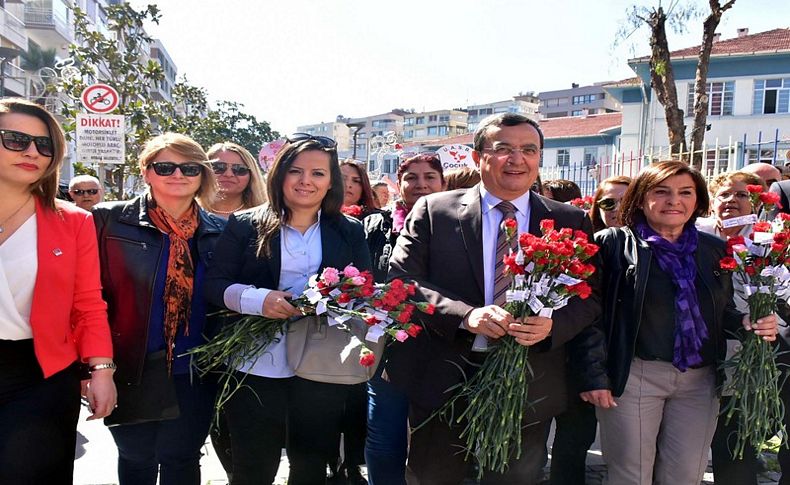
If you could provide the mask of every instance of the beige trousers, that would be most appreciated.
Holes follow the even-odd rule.
[[[707,465],[708,451],[716,425],[719,402],[715,390],[715,373],[714,366],[680,372],[671,363],[659,361],[646,361],[636,358],[632,363],[628,380],[623,395],[615,399],[617,407],[606,409],[597,408],[596,412],[600,427],[602,452],[607,465],[609,485],[699,485]]]

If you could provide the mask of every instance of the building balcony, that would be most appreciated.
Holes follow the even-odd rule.
[[[42,6],[25,5],[24,21],[27,28],[29,37],[44,49],[52,48],[56,48],[59,52],[66,49],[68,44],[72,42],[74,38],[68,17],[68,13],[64,14],[56,11],[52,7]]]
[[[5,63],[2,75],[3,92],[2,96],[16,96],[23,97],[27,95],[26,85],[27,81],[25,71],[15,65],[9,63]]]
[[[0,36],[9,41],[14,47],[27,52],[28,46],[28,37],[25,28],[25,24],[19,19],[4,8],[0,7]]]

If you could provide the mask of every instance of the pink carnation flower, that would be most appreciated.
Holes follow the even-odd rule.
[[[367,280],[362,276],[355,276],[351,278],[351,283],[356,286],[360,286],[364,284]]]
[[[395,339],[401,342],[405,341],[409,336],[407,332],[403,330],[398,330],[395,335]]]
[[[360,273],[358,269],[352,265],[348,265],[344,268],[343,272],[344,276],[348,278],[352,278],[360,275]]]
[[[336,284],[340,282],[339,273],[336,268],[328,267],[323,270],[321,277],[321,280],[326,284],[331,286]]]

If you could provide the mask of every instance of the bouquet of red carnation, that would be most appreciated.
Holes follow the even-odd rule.
[[[532,377],[528,359],[529,347],[521,345],[509,336],[503,336],[498,342],[475,375],[459,386],[459,390],[437,413],[449,422],[466,423],[461,435],[467,455],[474,455],[479,465],[480,475],[485,470],[504,472],[510,460],[519,458],[521,451],[521,433],[527,402],[528,385]],[[509,242],[518,236],[518,249],[504,257],[505,274],[511,278],[510,288],[507,292],[504,308],[517,318],[535,315],[551,317],[553,311],[562,308],[574,297],[587,298],[593,290],[585,280],[593,274],[595,267],[585,262],[597,253],[598,246],[589,242],[586,233],[566,228],[555,230],[553,220],[543,220],[540,224],[542,236],[523,233],[517,236],[517,225],[514,219],[503,220],[502,228]],[[456,416],[455,405],[467,402],[468,406]]]
[[[397,279],[385,284],[376,284],[371,273],[366,271],[361,272],[351,264],[341,270],[330,267],[325,268],[320,275],[314,275],[309,279],[307,287],[301,295],[289,302],[305,315],[327,315],[327,324],[351,332],[347,322],[354,317],[367,323],[366,341],[375,342],[387,334],[399,342],[418,335],[423,328],[411,321],[415,309],[428,314],[433,313],[434,305],[413,301],[409,298],[415,294],[415,285]],[[192,358],[192,363],[201,375],[218,371],[230,376],[234,370],[245,365],[253,365],[269,344],[278,340],[288,329],[288,324],[294,320],[268,318],[263,316],[242,315],[232,324],[223,326],[217,336],[205,344],[196,347],[187,352]],[[241,381],[225,380],[217,398],[218,410],[241,385]],[[360,342],[361,348],[359,364],[368,368],[375,363],[376,357],[364,342]],[[224,311],[225,316],[240,316],[234,312]]]
[[[363,208],[358,205],[345,205],[341,207],[341,211],[343,214],[357,218],[361,217],[363,213]]]
[[[734,457],[741,459],[747,442],[759,451],[762,443],[779,431],[784,444],[787,438],[784,426],[784,408],[779,395],[779,370],[776,364],[776,348],[752,332],[747,332],[742,341],[741,350],[733,357],[722,364],[725,369],[733,369],[733,377],[727,386],[734,394],[728,406],[723,412],[728,423],[738,411],[738,431],[736,443],[732,452]],[[781,212],[772,223],[762,220],[754,223],[750,237],[736,236],[727,241],[727,256],[721,259],[720,267],[724,270],[733,272],[733,278],[738,296],[748,303],[751,322],[775,312],[779,298],[786,301],[790,298],[790,271],[787,267],[790,262],[790,215]],[[754,209],[763,204],[763,215],[778,204],[779,195],[763,191],[762,185],[747,186]]]
[[[568,203],[585,211],[589,211],[592,207],[595,199],[591,196],[585,196],[581,198],[576,198],[569,201]]]

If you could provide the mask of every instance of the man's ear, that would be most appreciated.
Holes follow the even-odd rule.
[[[472,152],[472,158],[475,163],[476,166],[479,170],[480,162],[480,154],[478,151],[474,150]]]

